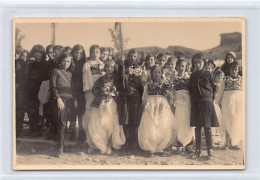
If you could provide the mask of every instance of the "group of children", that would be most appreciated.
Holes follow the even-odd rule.
[[[115,58],[113,48],[100,47],[96,45],[91,45],[87,58],[83,45],[75,45],[74,48],[50,45],[45,48],[40,45],[35,45],[30,52],[24,50],[20,47],[16,48],[15,62],[16,78],[16,136],[20,137],[25,111],[28,115],[31,135],[38,136],[41,131],[42,120],[46,118],[46,123],[50,128],[50,138],[55,138],[58,142],[58,156],[62,155],[64,146],[64,139],[66,130],[71,134],[71,140],[76,140],[76,121],[78,120],[79,130],[78,141],[88,143],[88,153],[98,148],[101,153],[111,154],[112,149],[120,149],[123,145],[129,147],[139,147],[143,150],[148,152],[151,157],[155,154],[165,155],[164,149],[177,144],[176,154],[185,151],[191,153],[194,158],[200,156],[201,138],[201,129],[204,128],[207,147],[208,157],[212,157],[213,147],[211,127],[219,127],[218,130],[225,139],[226,148],[239,149],[243,138],[241,131],[243,127],[243,108],[242,75],[234,52],[228,52],[222,69],[216,68],[214,61],[205,59],[202,53],[195,54],[190,63],[184,58],[184,54],[180,53],[175,57],[160,53],[156,55],[149,54],[143,60],[136,49],[131,49],[126,57]],[[192,147],[194,138],[194,126],[196,147],[194,152]],[[68,121],[71,127],[67,130]]]

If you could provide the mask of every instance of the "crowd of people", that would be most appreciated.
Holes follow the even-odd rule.
[[[185,151],[191,154],[192,159],[201,155],[201,145],[202,127],[204,130],[208,155],[209,159],[213,154],[213,146],[212,135],[220,135],[224,144],[223,148],[240,149],[243,138],[241,131],[244,125],[243,120],[243,113],[242,72],[234,52],[227,52],[222,68],[216,66],[213,60],[206,59],[202,53],[195,53],[190,62],[185,58],[185,53],[177,52],[173,55],[161,53],[155,54],[141,55],[137,49],[131,49],[126,56],[116,57],[113,48],[109,48],[91,45],[88,58],[82,45],[76,45],[72,48],[59,45],[50,45],[45,48],[41,45],[34,45],[30,51],[24,50],[21,46],[17,46],[15,52],[16,123],[16,137],[23,137],[23,126],[25,113],[28,113],[30,136],[39,137],[45,126],[49,127],[48,139],[53,139],[57,141],[57,155],[61,156],[63,152],[65,134],[69,135],[71,141],[88,144],[88,152],[98,149],[103,154],[111,154],[113,149],[119,149],[123,146],[134,147],[138,146],[152,156],[156,154],[164,155],[164,149],[176,145],[175,154]],[[79,128],[78,137],[76,133],[76,124],[77,120]],[[191,147],[195,144],[195,148]]]

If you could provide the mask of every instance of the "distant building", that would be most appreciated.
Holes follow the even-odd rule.
[[[231,44],[236,43],[237,43],[241,44],[242,42],[242,37],[241,33],[237,32],[232,32],[234,33],[226,33],[220,34],[221,40],[220,44],[223,45]]]

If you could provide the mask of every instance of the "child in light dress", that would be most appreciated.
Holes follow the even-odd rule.
[[[138,129],[138,141],[141,148],[142,149],[149,152],[152,157],[154,153],[158,153],[164,155],[163,150],[164,150],[173,144],[176,139],[176,121],[174,116],[171,110],[171,108],[165,96],[168,92],[167,93],[168,88],[166,84],[162,79],[162,68],[158,65],[154,65],[151,69],[151,74],[152,80],[146,84],[143,97],[143,105],[144,107],[141,120],[140,125]]]
[[[100,47],[97,45],[92,45],[90,48],[90,57],[84,65],[83,68],[82,76],[83,80],[83,91],[85,94],[85,100],[86,104],[85,107],[85,111],[83,115],[82,122],[82,126],[87,136],[88,130],[88,124],[90,117],[91,102],[93,101],[94,97],[93,92],[92,94],[92,89],[97,79],[103,75],[104,75],[104,64],[100,59]]]
[[[239,65],[235,60],[234,62],[230,64],[230,75],[225,77],[225,89],[222,102],[222,113],[223,121],[224,121],[226,125],[227,135],[227,140],[226,144],[227,148],[229,148],[237,150],[241,148],[243,144],[244,128],[245,124],[244,119],[245,119],[244,104],[245,104],[243,91],[242,90],[242,78],[239,74]]]
[[[116,72],[116,63],[112,60],[107,60],[105,64],[105,68],[106,74],[98,79],[95,83],[93,89],[92,87],[92,92],[95,97],[91,104],[90,117],[88,128],[88,144],[91,149],[99,149],[103,155],[105,153],[108,154],[112,153],[111,147],[118,149],[125,143],[125,137],[122,125],[119,125],[119,121],[117,107],[117,101],[119,85],[118,78]]]

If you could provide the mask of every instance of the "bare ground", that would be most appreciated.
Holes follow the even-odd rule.
[[[66,142],[65,153],[59,158],[56,157],[56,143],[53,141],[41,139],[34,139],[18,138],[17,141],[17,150],[16,163],[20,165],[205,165],[211,168],[215,165],[234,166],[238,165],[243,165],[243,156],[244,154],[242,150],[221,150],[221,148],[216,145],[214,152],[214,156],[208,161],[206,149],[203,145],[201,157],[196,160],[190,158],[190,154],[184,152],[180,154],[175,154],[173,148],[168,148],[166,151],[168,156],[164,157],[157,155],[152,157],[148,157],[146,152],[142,151],[138,146],[136,147],[126,146],[119,150],[115,150],[109,155],[99,154],[101,153],[97,150],[91,153],[88,153],[86,144],[72,143]],[[201,141],[205,141],[204,139]]]

